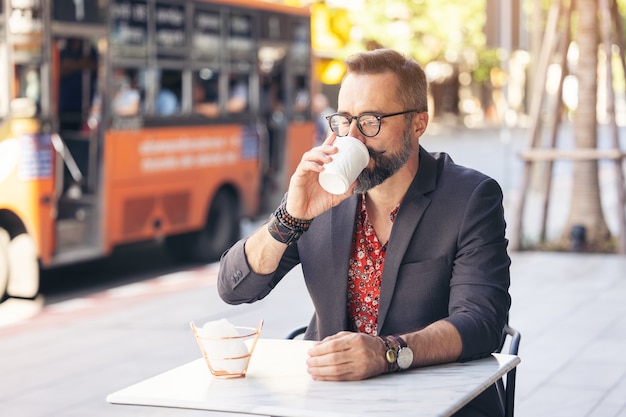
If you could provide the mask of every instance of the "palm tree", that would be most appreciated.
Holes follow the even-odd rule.
[[[577,34],[576,38],[579,49],[579,56],[576,71],[578,82],[578,105],[573,118],[574,143],[576,148],[583,149],[596,149],[598,140],[597,133],[597,87],[599,31],[598,18],[598,0],[576,0],[577,17]],[[564,239],[570,239],[569,233],[577,226],[581,226],[585,228],[587,251],[605,250],[612,238],[602,211],[598,170],[598,159],[574,161],[571,201],[569,216],[564,231]]]

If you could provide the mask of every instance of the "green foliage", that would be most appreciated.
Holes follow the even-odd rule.
[[[423,65],[435,61],[445,61],[456,65],[461,69],[471,72],[476,83],[488,82],[491,69],[500,66],[499,51],[486,48],[486,37],[484,31],[486,20],[486,0],[388,0],[383,2],[376,0],[363,0],[362,7],[350,12],[353,28],[350,50],[362,50],[373,44],[398,50],[417,59]]]
[[[621,17],[622,35],[625,39],[626,37],[626,0],[617,0],[618,9]]]
[[[475,66],[474,70],[472,72],[472,79],[479,84],[484,84],[489,81],[491,69],[496,68],[501,66],[501,55],[499,50],[492,48],[490,49],[481,49],[478,53],[478,60],[479,64]]]
[[[437,60],[445,60],[450,62],[461,61],[465,50],[477,51],[485,47],[485,36],[483,30],[486,19],[486,0],[389,0],[382,2],[378,0],[363,0],[363,7],[351,12],[353,26],[360,38],[355,40],[363,45],[370,41],[374,41],[383,46],[396,49],[414,57],[422,64]]]

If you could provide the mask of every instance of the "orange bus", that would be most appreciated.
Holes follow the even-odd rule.
[[[0,90],[0,300],[37,297],[40,269],[105,257],[120,245],[162,239],[175,258],[204,261],[214,260],[239,237],[240,220],[266,214],[277,206],[302,152],[313,146],[314,128],[310,113],[311,53],[309,10],[260,1],[233,0],[6,0],[0,2],[0,84],[6,87]]]

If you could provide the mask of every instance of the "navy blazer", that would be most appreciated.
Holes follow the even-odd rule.
[[[446,153],[430,154],[420,146],[420,164],[416,175],[400,205],[389,239],[381,285],[378,324],[378,333],[382,335],[407,333],[424,327],[440,319],[448,320],[460,333],[463,346],[460,362],[485,357],[497,349],[511,302],[509,292],[510,276],[501,188],[495,180],[475,170],[456,165]],[[266,275],[256,274],[249,269],[244,252],[245,239],[241,240],[222,256],[218,281],[218,291],[223,300],[233,304],[255,301],[264,298],[294,265],[301,264],[305,281],[316,311],[307,328],[305,339],[318,340],[350,328],[347,312],[347,275],[359,195],[353,195],[339,205],[318,216],[296,244],[287,249],[276,272]]]

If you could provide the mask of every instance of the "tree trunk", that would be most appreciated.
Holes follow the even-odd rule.
[[[578,106],[574,115],[573,125],[575,147],[580,148],[596,149],[597,145],[597,88],[598,54],[599,37],[598,32],[598,0],[576,0],[578,21],[576,38],[579,48],[579,55],[576,72],[578,83]],[[606,249],[611,240],[611,236],[602,211],[598,168],[599,164],[596,160],[574,162],[572,197],[569,216],[563,237],[565,239],[571,239],[570,233],[577,226],[585,227],[586,251],[601,251]]]

